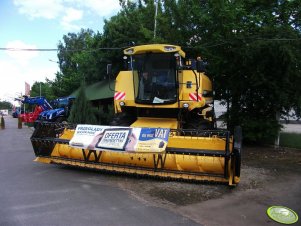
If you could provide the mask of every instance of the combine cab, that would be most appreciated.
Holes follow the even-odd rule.
[[[194,181],[212,181],[236,185],[240,179],[241,131],[239,127],[232,136],[229,131],[216,128],[213,104],[213,94],[211,80],[204,74],[204,65],[201,59],[184,61],[185,54],[179,46],[155,44],[131,47],[124,51],[127,68],[116,76],[114,100],[115,116],[109,126],[85,125],[71,125],[52,123],[45,123],[38,125],[31,138],[37,161],[47,163],[52,163],[96,169],[106,171],[164,178]]]

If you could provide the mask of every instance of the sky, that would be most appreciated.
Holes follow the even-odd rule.
[[[104,24],[104,19],[108,19],[112,16],[117,14],[120,9],[119,0],[0,0],[0,48],[25,49],[57,49],[58,42],[62,40],[63,36],[70,32],[75,33],[79,32],[81,28],[90,29],[101,32]],[[34,82],[45,82],[46,78],[53,80],[58,69],[57,60],[57,51],[52,51],[48,52],[42,51],[16,51],[0,50],[0,101],[8,101],[13,102],[14,98],[24,94],[25,92],[25,82],[29,83],[31,87]]]

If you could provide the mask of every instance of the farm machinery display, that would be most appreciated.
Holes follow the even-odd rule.
[[[53,108],[48,110],[44,111],[40,114],[35,122],[35,126],[40,123],[43,122],[66,122],[68,117],[75,97],[61,97],[51,101],[51,106],[52,104]]]
[[[199,181],[211,181],[225,183],[232,185],[239,183],[240,177],[241,137],[241,131],[238,126],[233,135],[228,131],[216,128],[213,100],[212,83],[204,71],[204,65],[201,59],[191,60],[185,60],[185,54],[181,47],[172,45],[153,44],[149,45],[135,46],[125,49],[124,52],[127,68],[119,73],[116,78],[115,85],[114,105],[116,114],[110,125],[77,125],[54,123],[42,123],[37,126],[31,138],[37,162],[60,164],[88,168],[105,171],[180,180]]]
[[[46,99],[45,97],[33,97],[23,96],[23,99],[19,98],[15,98],[15,100],[21,101],[23,104],[34,105],[35,105],[34,111],[32,112],[19,114],[18,117],[20,117],[22,122],[31,123],[35,122],[41,112],[52,109],[52,107]]]

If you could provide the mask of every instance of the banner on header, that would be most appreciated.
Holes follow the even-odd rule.
[[[93,150],[115,151],[128,152],[151,153],[160,153],[164,152],[167,146],[168,142],[169,134],[170,130],[166,128],[143,128],[121,127],[104,126],[90,125],[85,125],[77,125],[75,132],[72,138],[69,143],[70,146],[78,148]]]

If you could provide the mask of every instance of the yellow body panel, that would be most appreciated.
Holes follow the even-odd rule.
[[[132,127],[142,127],[159,128],[166,128],[177,129],[177,127],[178,123],[176,119],[170,118],[146,118],[140,117],[142,118],[138,118],[131,126]]]
[[[133,168],[125,168],[121,166],[100,165],[98,164],[79,162],[61,159],[56,159],[45,157],[39,157],[39,160],[41,160],[41,162],[47,161],[51,161],[51,163],[58,164],[87,168],[98,170],[103,170],[111,172],[124,173],[134,174],[141,175],[145,175],[149,176],[166,178],[183,180],[202,181],[207,181],[221,183],[229,183],[229,185],[236,185],[229,179],[225,179],[225,178],[207,175],[200,175],[175,173],[160,171],[152,171],[144,169],[132,167]],[[234,182],[238,183],[239,179]]]
[[[224,171],[224,157],[198,156],[175,154],[162,154],[163,156],[166,155],[166,157],[164,165],[164,169],[168,170],[183,171],[195,172],[210,173],[222,174]],[[154,154],[148,153],[143,154],[133,153],[116,152],[106,151],[96,151],[96,156],[100,155],[100,158],[98,162],[115,164],[122,165],[144,167],[153,168],[154,164]],[[73,148],[67,145],[61,144],[57,144],[51,156],[54,157],[62,157],[71,159],[76,160],[85,160],[82,149]],[[94,162],[96,157],[93,153],[88,160]],[[85,150],[85,154],[89,154],[89,150]]]
[[[36,158],[36,161],[47,163],[62,163],[62,158],[69,165],[84,166],[90,168],[110,169],[113,171],[124,172],[139,171],[144,172],[138,174],[147,175],[155,175],[162,176],[162,172],[151,172],[154,167],[154,158],[157,162],[160,158],[164,159],[164,170],[170,170],[176,173],[166,173],[172,178],[192,179],[199,178],[195,180],[207,180],[211,178],[210,180],[222,182],[228,182],[231,186],[233,178],[231,177],[227,178],[223,178],[224,166],[224,157],[198,156],[174,154],[139,154],[104,151],[95,151],[96,155],[91,154],[88,162],[84,162],[83,150],[70,147],[70,146],[62,144],[56,144],[55,148],[50,157],[40,157]],[[213,176],[194,175],[190,173],[204,173],[209,174],[211,173],[220,175],[219,177]],[[113,166],[98,166],[96,163],[108,164]],[[161,169],[162,163],[158,162],[158,168]],[[90,150],[84,150],[87,156]],[[100,156],[99,160],[95,162],[96,157]],[[134,171],[132,167],[138,167]],[[77,160],[81,160],[83,162],[78,162]],[[230,161],[228,165],[232,165]]]

